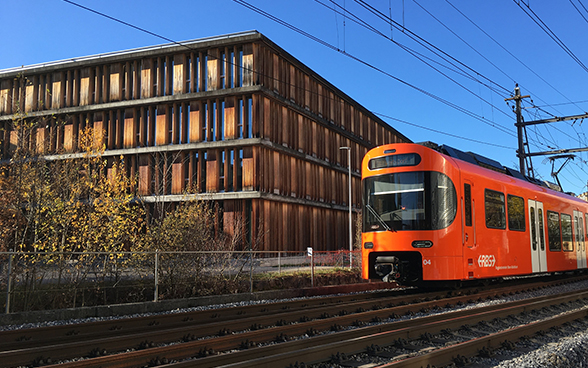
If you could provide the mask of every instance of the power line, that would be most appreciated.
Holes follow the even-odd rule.
[[[588,20],[575,4],[574,4],[572,0],[569,0],[572,5],[584,20],[584,21],[588,23]],[[583,9],[586,11],[586,8]],[[584,6],[580,3],[582,6],[582,7]]]
[[[461,37],[443,22],[435,16],[424,7],[416,0],[412,1],[419,6],[425,12],[439,23],[461,41],[481,57],[494,67],[504,75],[511,80],[513,84],[516,83],[515,79],[510,76],[480,52]]]
[[[518,0],[512,0],[543,30],[558,46],[559,46],[583,69],[588,73],[588,67],[585,66],[581,61],[565,44],[541,19],[530,7],[528,4],[524,4],[528,10],[528,11],[522,6]]]
[[[572,101],[539,74],[536,72],[505,47],[484,30],[477,24],[454,5],[448,0],[446,0],[447,3],[479,30],[501,48],[537,77],[545,83],[555,91],[569,101]]]
[[[436,51],[421,44],[421,45],[456,69],[449,68],[450,67],[432,59],[417,51],[397,41],[381,32],[364,20],[347,10],[346,9],[344,14],[337,10],[337,13],[359,25],[379,35],[410,53],[414,56],[419,55],[418,59],[422,61],[420,58],[425,58],[438,65],[464,77],[481,84],[498,94],[505,93],[504,87],[501,87],[501,91],[490,85],[482,82],[477,78],[460,67]],[[342,8],[333,0],[328,0],[335,6]],[[314,1],[326,7],[328,6],[319,0]],[[393,23],[389,22],[392,29],[393,29]],[[348,14],[354,18],[350,18],[345,14]],[[481,75],[477,71],[475,75]]]
[[[460,136],[427,127],[396,118],[380,113],[374,112],[375,114],[384,118],[392,120],[415,127],[451,137],[472,142],[491,146],[511,150],[515,148],[506,146],[481,141]]]
[[[441,55],[438,54],[433,51],[435,54],[459,70],[454,70],[443,64],[424,55],[405,45],[393,40],[357,16],[350,12],[346,11],[356,19],[350,19],[359,25],[383,37],[387,40],[393,43],[419,60],[440,74],[479,99],[490,106],[497,109],[506,115],[511,117],[495,106],[491,103],[480,96],[438,69],[433,66],[428,62],[423,59],[426,59],[457,74],[481,84],[500,95],[499,91],[490,85],[483,83],[473,76],[449,61]],[[314,0],[318,3],[324,6],[327,6],[319,0]],[[332,0],[330,0],[333,4],[339,6]],[[347,15],[339,13],[345,17]]]
[[[469,70],[475,74],[480,76],[484,79],[502,89],[507,93],[511,92],[506,88],[486,77],[483,74],[476,71],[475,70],[439,48],[405,27],[400,25],[395,21],[372,6],[368,4],[363,0],[353,0],[379,18],[395,27],[400,30],[410,38],[417,43],[431,51],[431,48],[439,52],[458,63]]]
[[[434,99],[467,115],[501,131],[511,136],[515,137],[514,133],[506,128],[499,125],[481,116],[423,89],[416,86],[393,75],[349,53],[334,46],[323,40],[311,35],[288,23],[250,4],[243,0],[233,0],[233,1],[275,21],[313,40],[354,60],[364,65],[401,83]]]

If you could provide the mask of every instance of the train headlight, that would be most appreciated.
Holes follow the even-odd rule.
[[[428,248],[432,247],[433,243],[432,241],[426,240],[416,240],[412,242],[412,247],[417,248]]]
[[[368,242],[364,243],[364,249],[373,249],[374,245],[372,242]]]

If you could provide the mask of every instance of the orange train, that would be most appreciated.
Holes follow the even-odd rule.
[[[554,185],[523,176],[517,171],[504,167],[497,162],[476,154],[428,142],[420,144],[394,144],[381,146],[369,151],[363,159],[362,168],[363,221],[362,244],[363,278],[397,282],[406,285],[460,284],[469,280],[483,281],[505,277],[582,270],[587,268],[586,233],[588,226],[588,202],[553,189]]]

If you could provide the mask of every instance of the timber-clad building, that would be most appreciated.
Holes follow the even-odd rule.
[[[106,147],[104,154],[110,164],[123,157],[129,174],[137,178],[139,194],[147,201],[179,202],[194,197],[217,201],[224,210],[223,221],[228,232],[238,214],[247,220],[249,237],[262,239],[259,250],[329,250],[348,249],[348,171],[347,152],[339,147],[351,147],[352,204],[357,210],[360,206],[360,171],[362,158],[370,148],[386,143],[409,142],[408,139],[258,32],[253,31],[191,41],[103,54],[0,71],[0,154],[3,161],[8,161],[17,144],[23,143],[46,158],[56,160],[80,155],[79,133],[88,126],[93,127],[95,135]],[[35,123],[34,134],[25,142],[18,142],[19,136],[12,128],[13,119],[20,116]],[[196,188],[196,194],[186,195],[188,188]]]

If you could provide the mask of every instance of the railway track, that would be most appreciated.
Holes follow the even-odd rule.
[[[541,309],[550,304],[552,297],[545,297],[477,308],[448,312],[456,306],[476,303],[538,288],[557,285],[558,281],[532,285],[510,286],[483,291],[466,289],[456,293],[441,292],[407,295],[390,291],[375,293],[327,297],[250,306],[236,307],[63,326],[0,332],[0,366],[4,367],[60,364],[66,367],[137,367],[162,365],[178,367],[182,366],[215,367],[221,366],[242,367],[267,367],[286,366],[300,362],[311,364],[353,354],[365,354],[371,345],[373,355],[393,355],[386,346],[397,346],[419,351],[400,339],[422,340],[421,335],[428,336],[450,327],[451,322],[461,326],[476,323],[475,318],[495,319],[517,314],[519,310]],[[434,310],[446,312],[402,321],[403,315],[426,314]],[[557,304],[588,296],[582,294],[561,296]],[[446,349],[433,348],[431,344],[423,349],[441,351]],[[436,338],[441,344],[442,338]]]

